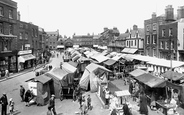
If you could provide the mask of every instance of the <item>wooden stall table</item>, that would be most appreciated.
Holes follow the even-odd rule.
[[[163,114],[166,115],[167,115],[167,111],[172,108],[174,108],[173,104],[167,103],[166,103],[163,101],[156,101],[156,106],[163,109]]]
[[[120,100],[120,104],[123,104],[123,97],[125,100],[126,101],[131,94],[130,93],[128,90],[123,90],[121,91],[116,91],[115,93],[116,95],[119,99]]]

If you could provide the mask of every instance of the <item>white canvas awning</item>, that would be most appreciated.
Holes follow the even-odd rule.
[[[29,55],[23,55],[18,57],[19,64],[20,62],[25,63],[25,61],[37,58],[31,54],[27,54]]]
[[[63,69],[70,73],[73,73],[78,69],[66,62],[62,64],[62,69]]]
[[[59,45],[55,48],[64,48],[64,45]]]

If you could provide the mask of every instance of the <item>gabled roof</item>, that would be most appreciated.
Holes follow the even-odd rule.
[[[132,36],[136,36],[137,31],[138,33],[141,38],[144,37],[144,29],[142,28],[138,28],[138,30],[130,30],[131,37]]]
[[[122,33],[122,35],[121,33],[117,39],[120,40],[126,39],[129,35],[129,33]]]

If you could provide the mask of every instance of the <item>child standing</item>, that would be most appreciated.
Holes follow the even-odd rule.
[[[87,98],[87,106],[88,110],[91,110],[91,100],[90,93]]]
[[[9,103],[9,107],[10,115],[13,115],[14,107],[14,102],[12,98],[10,98]]]

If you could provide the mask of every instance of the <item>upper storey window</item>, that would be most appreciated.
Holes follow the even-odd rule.
[[[11,10],[9,10],[9,18],[13,19],[13,11]]]

